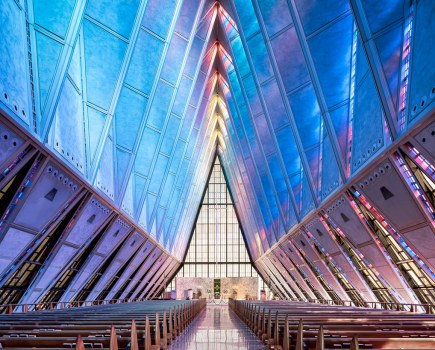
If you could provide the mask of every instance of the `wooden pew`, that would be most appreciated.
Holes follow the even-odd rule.
[[[0,347],[6,348],[64,349],[76,347],[82,341],[85,347],[108,349],[124,348],[129,344],[131,349],[166,349],[175,337],[171,330],[177,330],[175,335],[179,335],[206,305],[205,299],[195,301],[153,301],[96,306],[73,309],[51,310],[8,315],[0,315]],[[77,334],[80,334],[80,340],[77,344]],[[177,310],[176,314],[172,313],[173,309]]]
[[[435,316],[405,312],[367,309],[330,305],[326,305],[284,301],[257,302],[251,301],[230,301],[230,306],[261,340],[271,349],[290,349],[301,350],[305,348],[320,350],[327,348],[351,348],[366,347],[384,349],[435,349]]]

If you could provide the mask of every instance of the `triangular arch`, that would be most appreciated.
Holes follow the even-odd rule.
[[[259,286],[262,290],[267,288],[254,266],[246,242],[241,223],[233,199],[222,160],[216,152],[211,166],[195,222],[188,245],[182,266],[168,287],[169,290],[174,289],[176,277],[195,277],[214,278],[237,277],[259,277]]]

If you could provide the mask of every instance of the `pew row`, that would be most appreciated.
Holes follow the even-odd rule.
[[[435,349],[435,316],[401,311],[394,311],[365,309],[353,307],[316,304],[312,303],[283,301],[266,301],[268,302],[230,300],[229,304],[243,322],[266,344],[269,349],[291,350],[356,349],[386,349],[390,350],[407,349]]]
[[[160,300],[67,309],[40,311],[8,315],[0,315],[0,349],[65,349],[69,348],[82,349],[88,348],[109,349],[121,349],[128,348],[132,350],[144,349],[148,350],[167,349],[174,339],[186,329],[192,321],[206,306],[206,299],[189,301],[172,301]]]

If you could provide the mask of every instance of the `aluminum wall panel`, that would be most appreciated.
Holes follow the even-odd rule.
[[[148,240],[140,249],[136,254],[134,258],[115,284],[112,289],[107,296],[108,300],[114,297],[115,293],[117,293],[120,288],[127,282],[127,279],[134,277],[132,275],[140,265],[145,263],[147,256],[153,251],[154,245]]]
[[[68,176],[68,173],[51,162],[47,162],[40,172],[39,177],[33,186],[24,203],[16,217],[14,223],[23,227],[39,232],[66,204],[69,201],[79,192],[80,186],[76,180]]]
[[[115,257],[113,261],[104,273],[87,298],[88,301],[94,300],[98,295],[104,288],[109,281],[118,271],[126,262],[129,258],[145,240],[143,236],[137,232],[133,232],[130,236],[124,243],[117,255]]]
[[[0,275],[5,272],[6,268],[17,258],[30,242],[34,239],[35,235],[31,233],[19,230],[12,227],[8,229],[0,242]]]
[[[407,188],[408,186],[400,176],[389,160],[386,160],[378,165],[378,167],[358,183],[356,187],[381,211],[384,216],[388,218],[395,228],[400,231],[405,229],[425,222],[425,218],[410,192]],[[406,211],[403,210],[403,203],[406,203]]]

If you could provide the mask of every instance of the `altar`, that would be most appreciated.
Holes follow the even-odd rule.
[[[259,297],[259,281],[258,277],[236,277],[214,278],[186,277],[177,277],[175,281],[177,299],[196,299],[200,298],[213,299],[244,299],[257,300]]]

